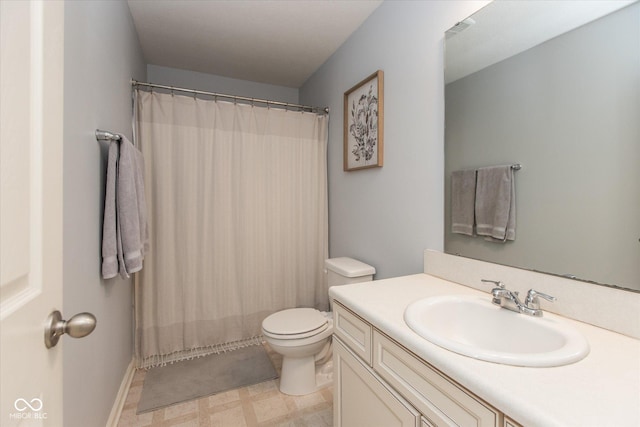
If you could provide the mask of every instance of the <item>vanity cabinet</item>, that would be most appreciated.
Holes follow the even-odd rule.
[[[474,427],[521,427],[516,423],[511,421],[498,411],[419,358],[348,309],[334,301],[334,325],[335,329],[334,364],[334,423],[336,427],[371,426],[385,427],[390,426],[451,427],[455,426]]]

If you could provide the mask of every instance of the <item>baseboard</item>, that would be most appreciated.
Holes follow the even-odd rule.
[[[116,427],[118,423],[124,406],[126,401],[127,395],[135,373],[135,366],[134,359],[132,359],[126,370],[121,384],[117,394],[110,414],[105,427]]]

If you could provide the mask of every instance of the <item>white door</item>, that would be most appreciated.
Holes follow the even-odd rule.
[[[62,308],[62,206],[63,104],[63,40],[64,6],[62,2],[0,0],[0,174],[0,388],[0,426],[26,425],[62,426],[62,345],[47,350],[44,343],[44,323],[50,312]]]

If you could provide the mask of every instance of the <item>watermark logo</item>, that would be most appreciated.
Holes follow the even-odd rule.
[[[33,398],[29,400],[22,398],[17,398],[14,403],[14,407],[17,412],[10,413],[9,416],[10,419],[47,419],[47,413],[42,411],[44,405],[42,400],[38,398]]]
[[[18,398],[14,403],[15,409],[21,412],[26,411],[28,408],[32,411],[40,411],[43,406],[42,400],[38,398],[34,398],[29,402],[22,398]]]

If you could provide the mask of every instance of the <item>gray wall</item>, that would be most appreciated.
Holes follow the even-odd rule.
[[[106,144],[97,142],[94,136],[95,128],[121,132],[131,137],[131,89],[129,81],[132,77],[141,80],[145,79],[145,66],[129,10],[124,1],[65,1],[64,158],[64,270],[63,313],[66,319],[79,312],[88,311],[94,313],[98,320],[97,328],[90,336],[80,339],[64,338],[64,427],[80,427],[105,425],[124,374],[133,354],[132,319],[132,281],[116,279],[104,281],[100,279],[102,214],[104,195]]]
[[[148,82],[153,83],[225,94],[263,99],[283,102],[298,103],[298,89],[249,81],[236,79],[204,73],[148,64],[147,69],[147,76]]]
[[[443,167],[444,163],[443,48],[444,31],[479,8],[480,2],[431,1],[427,2],[389,1],[383,3],[340,48],[300,89],[300,101],[305,104],[328,105],[331,110],[328,153],[329,193],[330,257],[351,256],[373,265],[377,270],[376,279],[423,272],[423,249],[428,248],[443,250]],[[343,172],[343,93],[378,69],[384,70],[384,167],[350,172]]]
[[[584,279],[631,288],[640,289],[640,220],[640,47],[640,4],[635,4],[448,85],[446,91],[447,132],[446,136],[447,214],[446,251],[487,261],[560,274],[572,274]],[[449,177],[451,171],[512,162],[523,163],[523,169],[516,173],[517,228],[515,241],[503,245],[450,233]]]

